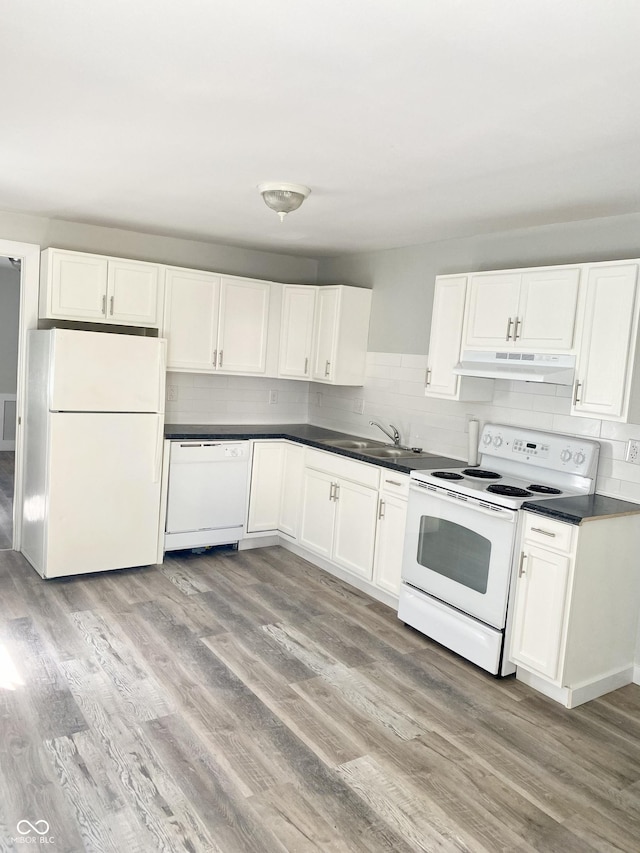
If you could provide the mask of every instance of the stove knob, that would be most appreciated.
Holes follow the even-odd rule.
[[[577,466],[578,465],[582,465],[585,461],[586,458],[584,452],[580,451],[578,451],[573,455],[573,459]]]
[[[572,452],[568,449],[563,449],[560,454],[560,458],[562,462],[566,462],[570,461],[572,457]]]
[[[492,438],[491,434],[487,432],[487,433],[484,434],[483,439],[483,444],[488,445],[492,444]]]
[[[496,435],[493,439],[493,443],[496,448],[501,446],[503,442],[503,438],[499,435]]]

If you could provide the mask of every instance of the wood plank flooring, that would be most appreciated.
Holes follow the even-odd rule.
[[[44,582],[15,551],[0,553],[0,851],[19,850],[43,837],[52,851],[275,853],[279,851],[389,851],[585,853],[640,850],[640,686],[630,686],[569,712],[511,679],[497,680],[400,624],[393,611],[278,547],[253,551],[171,556],[163,566]]]
[[[13,505],[14,483],[14,463],[15,453],[11,451],[0,451],[0,549],[11,549],[13,542]]]

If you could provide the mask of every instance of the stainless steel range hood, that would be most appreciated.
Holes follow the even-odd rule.
[[[454,367],[453,372],[458,375],[566,385],[573,385],[575,373],[575,356],[560,354],[545,354],[504,351],[499,352],[465,351],[459,363]]]

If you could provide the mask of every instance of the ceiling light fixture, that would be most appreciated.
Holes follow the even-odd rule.
[[[278,214],[282,222],[286,214],[298,209],[311,192],[307,186],[290,183],[273,182],[258,184],[258,189],[266,205]]]

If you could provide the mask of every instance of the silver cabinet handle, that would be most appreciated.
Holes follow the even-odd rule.
[[[335,498],[334,496],[335,501],[339,501],[340,487],[340,486],[337,482],[335,485],[335,494],[334,492]]]
[[[425,383],[425,387],[429,387],[431,380],[431,368],[427,368],[426,370]]]
[[[542,529],[543,528],[532,527],[531,532],[537,533],[550,537],[554,538],[556,537],[556,533]]]
[[[516,317],[515,320],[513,339],[515,342],[518,338],[519,336],[519,328],[522,324],[522,320],[521,319]]]
[[[574,389],[573,406],[580,402],[579,390],[582,386],[582,382],[576,379]]]
[[[336,484],[332,482],[331,481],[330,487],[330,491],[329,500],[331,501],[335,500],[335,490]]]
[[[223,366],[223,350],[220,350],[218,354],[218,366],[221,367]]]
[[[521,554],[519,566],[518,577],[521,577],[526,573],[524,567],[524,559],[525,561],[527,555],[523,552],[521,552]]]
[[[305,357],[304,366],[304,374],[307,374],[308,370],[308,363],[309,361],[308,357]]]
[[[214,369],[217,365],[217,350],[215,350],[214,349],[212,358],[212,362]]]
[[[325,377],[329,376],[330,363],[331,362],[327,360],[326,363],[325,371],[324,375]]]
[[[384,511],[385,503],[380,497],[379,502],[378,520],[382,520],[383,519],[385,514]]]
[[[385,483],[389,483],[388,484],[400,487],[402,484],[401,482],[393,480],[385,479]]]
[[[505,341],[509,341],[511,338],[511,327],[513,324],[513,320],[510,316],[508,319]]]
[[[110,298],[110,315],[113,316],[114,312],[114,298],[113,294]]]
[[[102,314],[106,316],[106,299],[107,299],[106,295],[103,295],[102,298]]]

